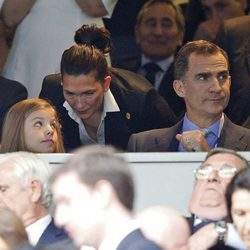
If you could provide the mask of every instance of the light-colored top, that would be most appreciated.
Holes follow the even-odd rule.
[[[44,217],[36,221],[32,224],[28,226],[25,228],[27,233],[30,244],[34,246],[37,244],[41,236],[49,224],[51,223],[52,219],[51,215],[49,214]]]
[[[89,136],[84,125],[84,124],[80,118],[81,117],[78,117],[76,113],[71,107],[68,103],[66,100],[63,105],[66,109],[67,110],[69,115],[74,121],[78,123],[80,139],[82,144],[85,145],[98,143],[99,144],[105,144],[105,127],[104,120],[108,112],[119,112],[120,110],[118,105],[113,95],[109,89],[108,91],[104,93],[104,103],[103,110],[100,123],[98,127],[97,133],[96,135],[97,141],[96,141]]]
[[[27,89],[29,98],[38,97],[41,90],[42,84],[44,77],[50,74],[60,73],[60,64],[62,53],[71,46],[75,44],[74,39],[75,31],[80,28],[83,24],[95,24],[99,27],[103,27],[104,25],[102,18],[96,18],[86,15],[74,0],[37,0],[29,12],[17,27],[11,49],[5,64],[2,74],[4,77],[21,82]],[[117,0],[101,0],[106,8],[106,9],[109,14],[105,17],[111,16]]]
[[[157,91],[158,91],[162,80],[169,67],[173,62],[174,61],[174,57],[172,56],[160,61],[152,61],[144,55],[142,55],[141,62],[141,66],[138,71],[138,73],[144,76],[146,76],[146,72],[144,68],[142,67],[146,64],[152,62],[158,65],[161,69],[161,70],[156,73],[155,78],[154,86]]]

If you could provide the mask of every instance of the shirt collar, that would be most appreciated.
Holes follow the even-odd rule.
[[[49,214],[45,216],[36,221],[32,224],[26,227],[25,229],[27,233],[30,244],[34,246],[37,244],[40,238],[44,231],[51,222],[52,220],[52,218],[50,214]]]
[[[221,132],[224,122],[224,113],[223,113],[220,119],[216,122],[209,126],[207,129],[212,132],[218,137],[220,136]],[[186,131],[195,130],[199,130],[204,129],[198,126],[194,123],[188,119],[187,115],[185,114],[183,122],[183,127],[182,132]]]
[[[172,63],[174,60],[174,56],[171,56],[165,59],[158,61],[153,61],[148,58],[143,54],[141,59],[141,63],[142,67],[147,63],[152,62],[156,63],[161,69],[162,70],[165,72],[167,71],[169,67]]]

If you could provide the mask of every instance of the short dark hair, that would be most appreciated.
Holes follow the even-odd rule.
[[[229,62],[227,54],[225,51],[215,44],[211,42],[203,40],[197,40],[199,41],[194,41],[186,43],[184,46],[182,46],[180,50],[179,50],[175,59],[174,68],[174,75],[176,80],[181,80],[185,75],[188,70],[189,64],[189,59],[191,54],[194,53],[198,55],[209,55],[222,54],[225,58],[227,60],[228,66],[228,71],[229,69]]]
[[[242,189],[246,190],[250,192],[250,169],[249,165],[246,165],[246,167],[239,171],[233,178],[227,187],[226,192],[226,199],[229,216],[232,220],[231,212],[232,202],[232,196],[234,192],[240,189]]]
[[[160,3],[165,3],[172,6],[176,14],[176,21],[178,28],[179,31],[183,33],[184,33],[185,29],[185,22],[183,14],[181,8],[177,5],[172,2],[174,1],[168,0],[149,0],[143,5],[139,12],[137,16],[137,20],[136,25],[139,25],[141,22],[145,13],[148,9],[149,8],[155,4]]]
[[[93,46],[85,45],[75,45],[64,51],[61,61],[61,68],[62,80],[65,73],[66,74],[70,75],[77,76],[82,74],[86,75],[92,73],[95,75],[96,80],[103,82],[105,77],[107,76],[107,64],[105,56],[100,50]]]
[[[84,184],[90,187],[94,187],[98,181],[105,180],[109,182],[113,187],[120,201],[127,209],[132,210],[134,201],[134,185],[132,176],[128,162],[121,156],[117,154],[114,148],[110,146],[98,145],[91,145],[89,146],[85,146],[75,151],[72,157],[68,160],[60,167],[54,172],[50,180],[51,183],[55,182],[57,178],[66,173],[76,173],[80,181]]]
[[[61,68],[62,80],[64,74],[72,75],[77,76],[83,74],[95,73],[96,80],[103,82],[105,77],[108,75],[108,67],[105,54],[111,51],[111,40],[109,31],[103,27],[101,29],[94,24],[90,25],[82,25],[75,33],[74,39],[77,44],[66,50],[64,52],[61,59]]]
[[[204,161],[205,161],[212,156],[218,154],[230,154],[235,156],[239,158],[244,164],[242,164],[248,166],[248,162],[247,159],[240,154],[234,150],[225,148],[217,147],[218,148],[214,148],[209,151],[206,156]]]

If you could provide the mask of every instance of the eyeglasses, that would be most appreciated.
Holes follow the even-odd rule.
[[[220,177],[224,179],[228,178],[232,178],[236,173],[237,171],[236,167],[230,165],[226,165],[222,166],[219,170],[213,169],[215,168],[211,165],[201,165],[198,169],[194,170],[195,178],[198,180],[203,180],[208,179],[209,175],[214,171],[216,171]]]

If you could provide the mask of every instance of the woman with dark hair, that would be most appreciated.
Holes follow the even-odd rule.
[[[111,44],[109,32],[103,28],[98,28],[94,25],[83,25],[80,29],[76,31],[75,40],[77,44],[64,51],[61,61],[61,75],[45,77],[40,97],[50,99],[53,104],[57,107],[62,125],[62,130],[66,149],[70,150],[82,145],[97,143],[102,144],[110,144],[124,150],[126,149],[129,136],[133,133],[151,129],[170,126],[176,123],[177,119],[165,101],[156,92],[153,88],[149,86],[145,79],[129,71],[111,68],[109,70],[106,60],[106,54],[111,50]]]
[[[248,166],[243,169],[235,175],[228,187],[226,193],[226,197],[229,214],[234,224],[246,246],[248,250],[250,250],[250,167]]]

